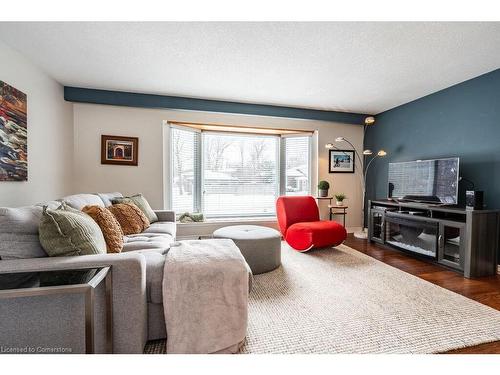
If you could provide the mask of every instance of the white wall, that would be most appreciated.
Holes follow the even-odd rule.
[[[64,101],[63,94],[63,87],[10,47],[0,42],[0,79],[27,94],[28,158],[28,181],[0,181],[0,206],[21,206],[58,198],[70,192],[71,186],[73,147],[72,104]]]
[[[309,129],[318,130],[318,158],[317,169],[317,176],[313,182],[313,194],[316,193],[317,178],[329,181],[332,187],[330,192],[344,192],[348,196],[349,214],[347,218],[347,227],[361,227],[361,189],[358,174],[328,174],[328,150],[324,148],[324,143],[333,142],[336,137],[343,136],[351,140],[358,149],[362,149],[363,135],[363,126],[319,121],[257,116],[237,115],[202,112],[134,108],[88,104],[74,104],[74,167],[73,188],[74,192],[120,191],[126,194],[141,192],[146,196],[154,208],[163,208],[168,192],[168,187],[164,188],[164,157],[163,153],[164,121],[182,121],[216,123],[244,126]],[[138,167],[128,166],[100,165],[100,138],[102,134],[139,137],[139,163]],[[321,204],[323,218],[326,216],[326,204],[325,200]]]

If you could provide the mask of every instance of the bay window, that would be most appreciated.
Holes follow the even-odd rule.
[[[228,131],[222,127],[218,130],[204,130],[195,127],[171,125],[170,134],[170,207],[178,213],[189,212],[202,212],[207,218],[226,217],[259,217],[275,215],[275,201],[280,194],[299,195],[310,195],[310,185],[311,133],[289,131],[290,134],[272,134],[269,130],[265,133],[238,131]]]

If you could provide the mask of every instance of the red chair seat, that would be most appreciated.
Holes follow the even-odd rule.
[[[344,227],[340,223],[329,221],[320,221],[319,210],[315,199],[311,196],[282,196],[277,199],[276,207],[278,223],[281,233],[288,244],[297,251],[305,251],[315,248],[340,245],[346,239],[347,233]]]
[[[295,249],[299,251],[306,251],[312,248],[318,248],[330,246],[336,246],[342,243],[345,239],[347,235],[346,229],[339,223],[331,221],[316,221],[314,222],[307,222],[295,223],[288,228],[286,233],[285,240]]]

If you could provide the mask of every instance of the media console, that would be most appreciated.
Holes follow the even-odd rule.
[[[408,202],[397,202],[390,200],[371,200],[368,205],[368,236],[369,240],[419,256],[455,270],[470,278],[493,275],[497,273],[497,264],[499,244],[500,210],[467,210],[463,208]]]

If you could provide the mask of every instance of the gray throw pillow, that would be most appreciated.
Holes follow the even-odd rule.
[[[36,206],[28,206],[17,208],[0,207],[0,260],[6,260],[45,257],[47,256],[39,241],[38,228],[42,215],[42,207]]]
[[[40,222],[39,231],[40,242],[46,253],[50,256],[68,256],[81,255],[102,254],[106,253],[106,243],[100,228],[90,216],[82,212],[72,208],[63,203],[58,209],[53,210],[43,207],[43,216]]]
[[[124,196],[119,192],[113,192],[109,193],[94,193],[99,196],[104,203],[105,207],[111,206],[112,204],[112,199],[118,198],[122,198]]]
[[[158,218],[156,214],[149,204],[145,197],[141,193],[133,196],[127,197],[118,197],[111,200],[113,204],[122,203],[132,203],[136,205],[144,214],[148,219],[150,223],[157,222]]]

